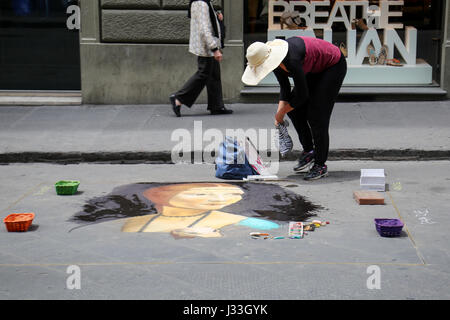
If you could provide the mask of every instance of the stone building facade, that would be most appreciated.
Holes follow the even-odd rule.
[[[81,0],[80,56],[81,62],[81,91],[83,104],[149,104],[168,103],[168,96],[182,85],[196,70],[196,57],[188,52],[189,22],[187,16],[188,0]],[[216,7],[224,12],[227,34],[222,65],[222,77],[225,102],[244,102],[249,95],[276,95],[276,88],[245,88],[240,79],[245,66],[245,36],[246,6],[251,0],[213,0]],[[433,85],[418,88],[414,86],[384,87],[343,87],[341,94],[370,94],[377,93],[397,95],[401,94],[411,97],[422,95],[448,97],[450,86],[450,0],[442,0],[442,25],[439,37],[435,42],[439,54],[432,68],[436,74]],[[206,96],[204,92],[198,102],[206,102]]]
[[[80,43],[82,98],[85,104],[131,104],[168,103],[168,96],[182,85],[196,70],[196,57],[188,52],[189,32],[189,20],[187,16],[188,0],[90,0],[81,2],[81,18]],[[215,7],[223,11],[227,31],[222,68],[222,76],[224,96],[228,101],[238,99],[242,87],[240,79],[243,68],[244,47],[243,42],[243,3],[239,0],[213,0]],[[199,99],[205,100],[205,93]]]

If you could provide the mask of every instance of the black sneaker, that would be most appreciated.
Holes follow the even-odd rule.
[[[319,179],[328,175],[327,167],[328,166],[324,165],[323,166],[315,164],[313,167],[304,178],[304,180],[315,180]]]
[[[309,152],[303,152],[300,157],[298,161],[298,163],[293,169],[294,171],[299,172],[311,166],[314,162],[314,152],[313,150]]]

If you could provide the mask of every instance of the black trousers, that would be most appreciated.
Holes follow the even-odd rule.
[[[220,63],[213,57],[204,57],[198,56],[198,70],[184,85],[179,91],[175,93],[176,98],[183,104],[189,107],[193,105],[200,94],[206,85],[207,90],[208,110],[216,110],[224,107],[221,79]]]
[[[304,151],[307,152],[314,150],[315,154],[315,163],[319,165],[324,165],[328,158],[329,146],[329,128],[332,111],[347,71],[347,64],[344,56],[342,55],[340,61],[336,64],[320,73],[312,74],[311,73],[306,75],[309,92],[309,100],[303,105],[298,105],[295,93],[289,102],[294,109],[287,114],[293,123]]]

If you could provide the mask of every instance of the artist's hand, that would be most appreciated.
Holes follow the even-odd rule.
[[[223,21],[223,14],[220,12],[219,13],[218,11],[217,16],[220,21]]]
[[[215,52],[214,50],[214,56],[215,60],[218,60],[216,61],[221,62],[223,58],[222,52],[220,50],[216,50]]]
[[[275,116],[275,126],[277,126],[282,123],[284,122],[284,118],[285,114],[280,112],[277,112]]]
[[[284,122],[284,116],[289,112],[293,110],[293,109],[287,101],[279,101],[279,103],[276,115],[275,116],[275,126]]]

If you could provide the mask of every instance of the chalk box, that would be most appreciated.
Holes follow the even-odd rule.
[[[303,223],[301,222],[289,222],[289,228],[288,235],[289,237],[300,236],[302,239],[303,237]]]
[[[385,174],[384,169],[361,169],[360,184],[361,191],[362,190],[376,191],[380,191],[384,192],[385,190]]]

